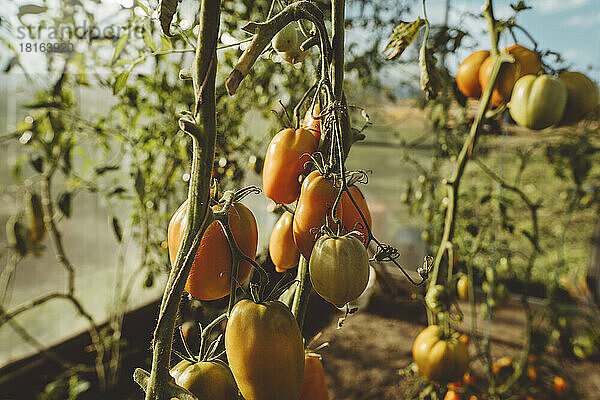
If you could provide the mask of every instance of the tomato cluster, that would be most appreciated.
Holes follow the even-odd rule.
[[[600,97],[597,85],[582,73],[566,71],[561,73],[558,77],[543,74],[541,60],[535,52],[517,44],[504,50],[515,58],[515,63],[502,63],[490,101],[491,105],[498,107],[508,102],[510,116],[521,126],[536,130],[543,129],[552,126],[569,125],[577,123],[593,110],[598,104]],[[456,75],[457,88],[467,97],[479,98],[488,82],[493,65],[493,58],[487,50],[472,52],[460,65]]]

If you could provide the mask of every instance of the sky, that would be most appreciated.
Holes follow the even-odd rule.
[[[600,0],[528,0],[524,3],[533,8],[520,12],[517,18],[517,23],[525,28],[535,39],[538,43],[538,48],[549,49],[559,52],[572,65],[570,69],[586,73],[597,82],[600,82]],[[457,25],[470,32],[480,32],[475,36],[479,43],[478,48],[489,48],[489,36],[483,33],[487,23],[482,19],[464,18],[464,12],[481,13],[483,0],[450,0],[453,10],[450,15],[449,23]],[[427,4],[428,17],[431,23],[442,23],[445,9],[445,0],[429,0]],[[509,4],[517,4],[518,0],[497,0],[493,3],[496,18],[506,18],[513,14]],[[520,43],[527,47],[532,47],[531,43],[524,35],[517,32],[517,37]],[[501,44],[504,47],[512,45],[513,41],[510,35],[505,35]],[[455,66],[468,55],[468,51],[464,51],[457,54],[458,60],[454,60]],[[421,7],[413,7],[412,18],[422,14]],[[448,65],[453,71],[452,64],[453,60],[449,59]],[[589,70],[591,64],[593,69]]]
[[[521,12],[516,21],[528,30],[538,43],[540,49],[551,49],[560,53],[571,65],[570,69],[585,73],[597,82],[600,82],[600,0],[526,0],[526,4],[534,8]],[[482,18],[464,18],[465,13],[480,13],[484,0],[450,0],[452,8],[449,23],[474,34],[474,38],[467,41],[476,48],[489,48],[489,38],[485,32],[486,24]],[[446,0],[427,0],[428,19],[434,24],[443,22]],[[11,20],[19,24],[16,16],[19,5],[32,4],[42,4],[42,0],[17,0],[9,2],[2,0],[5,7],[2,14],[12,16]],[[104,0],[97,10],[100,14],[113,13],[121,6],[129,7],[135,2],[132,0]],[[497,19],[513,15],[509,5],[519,0],[494,0],[494,8]],[[471,50],[463,50],[448,58],[447,64],[451,71],[455,71],[461,61],[468,55]],[[400,16],[404,20],[410,20],[423,15],[419,0],[414,0],[411,14]],[[524,35],[517,33],[520,43],[528,47],[533,47]],[[512,39],[506,34],[500,45],[504,47],[512,44]],[[32,61],[36,54],[28,54]],[[50,5],[59,0],[48,0]],[[30,62],[31,66],[40,65],[35,62]],[[6,58],[2,56],[1,61],[5,62]],[[142,0],[143,3],[148,4],[148,0]]]

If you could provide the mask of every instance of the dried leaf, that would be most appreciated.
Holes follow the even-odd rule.
[[[170,32],[170,26],[172,19],[174,15],[177,10],[178,3],[182,0],[161,0],[159,7],[159,16],[162,32],[169,37],[173,36]]]
[[[405,50],[416,38],[422,25],[424,25],[425,21],[419,17],[416,21],[408,22],[401,22],[394,30],[385,49],[384,49],[382,53],[389,52],[385,59],[389,60],[394,60],[400,57]]]
[[[442,83],[440,73],[436,66],[437,60],[434,54],[434,48],[430,46],[426,46],[426,39],[422,47],[421,47],[419,59],[420,73],[420,87],[424,91],[426,100],[433,100],[437,98],[442,88]]]

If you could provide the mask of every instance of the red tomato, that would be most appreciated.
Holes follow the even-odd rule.
[[[294,267],[298,264],[300,255],[295,243],[292,230],[293,216],[289,211],[285,211],[275,225],[271,234],[269,244],[269,252],[272,260],[276,268],[276,271],[281,272]]]
[[[344,228],[343,232],[344,234],[354,230],[359,231],[362,235],[355,235],[367,248],[369,241],[369,237],[368,230],[359,212],[346,192],[345,191],[341,198],[342,208],[344,211],[342,221]],[[349,187],[349,192],[363,214],[367,222],[368,227],[372,229],[372,220],[369,208],[366,199],[358,187],[353,185]]]
[[[445,395],[444,400],[461,400],[461,396],[454,391],[452,390],[448,390]]]
[[[302,188],[293,221],[293,234],[296,245],[302,255],[308,260],[318,235],[318,230],[325,224],[327,214],[330,213],[338,193],[338,189],[334,185],[333,181],[324,177],[317,171],[313,171],[307,176],[302,185]],[[338,218],[342,219],[342,201],[338,203],[337,214]]]
[[[185,289],[194,297],[201,300],[216,300],[229,294],[231,281],[230,273],[232,265],[232,257],[230,248],[221,225],[214,220],[207,228],[202,238],[194,259],[186,284]],[[251,211],[241,203],[234,203],[229,210],[229,224],[236,242],[238,246],[246,256],[253,258],[257,255],[258,231],[256,221]],[[168,229],[168,244],[171,263],[174,264],[176,255],[180,245],[187,221],[187,200],[179,208],[171,219]],[[244,261],[239,264],[237,280],[241,282],[248,278],[252,265]],[[213,207],[214,212],[222,209],[222,203]]]
[[[329,397],[323,367],[319,358],[315,356],[305,355],[305,361],[304,378],[300,400],[329,400]]]
[[[317,144],[320,143],[321,131],[321,119],[317,118],[320,114],[320,108],[318,103],[314,103],[314,106],[308,109],[302,122],[301,127],[310,131],[314,136],[316,140]]]
[[[306,163],[311,160],[304,154],[313,153],[317,148],[317,143],[314,136],[307,130],[302,128],[297,130],[291,129],[285,129],[276,134],[271,141],[268,147],[264,163],[263,172],[263,190],[266,196],[277,203],[288,204],[294,202],[298,197],[300,193],[300,187],[299,176],[308,172]]]

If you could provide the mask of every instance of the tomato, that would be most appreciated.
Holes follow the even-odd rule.
[[[186,389],[200,399],[231,400],[236,400],[238,391],[236,383],[230,370],[223,362],[206,362],[192,363],[186,360],[182,360],[171,369],[170,374],[175,380],[176,384]]]
[[[343,213],[342,224],[344,228],[343,233],[346,233],[355,230],[362,234],[356,236],[363,244],[367,248],[370,239],[367,227],[359,212],[352,202],[347,192],[344,192],[341,198]],[[348,188],[350,193],[366,220],[369,228],[372,228],[372,219],[368,205],[364,196],[358,187],[352,185]]]
[[[457,284],[457,292],[459,299],[465,301],[469,299],[469,281],[467,276],[463,275],[458,279]]]
[[[301,186],[299,180],[300,175],[308,173],[307,164],[310,160],[305,154],[314,152],[317,148],[317,143],[313,135],[308,130],[302,129],[295,130],[290,128],[282,130],[273,137],[268,147],[264,163],[263,174],[263,190],[266,196],[277,203],[289,204],[297,200],[300,193]]]
[[[299,251],[307,260],[309,259],[320,228],[325,224],[327,214],[331,215],[331,211],[339,190],[335,186],[333,181],[324,177],[317,171],[312,171],[305,179],[303,183],[293,221],[293,228],[294,240]],[[342,219],[342,203],[340,200],[336,213],[338,218]]]
[[[469,355],[467,346],[463,343],[454,335],[449,338],[443,338],[441,328],[436,325],[430,325],[418,335],[414,342],[412,351],[414,360],[424,377],[429,380],[444,383],[452,382],[461,379],[467,368],[469,363]]]
[[[221,298],[229,294],[230,290],[232,259],[231,251],[222,227],[218,222],[214,221],[207,228],[202,238],[194,259],[186,284],[185,289],[194,297],[201,300],[213,300]],[[256,254],[258,241],[258,231],[256,221],[251,211],[241,203],[234,203],[230,208],[228,213],[230,226],[237,245],[246,256],[254,258]],[[187,199],[174,214],[169,224],[168,231],[168,241],[170,260],[173,265],[182,239],[187,221]],[[244,261],[239,264],[237,280],[241,282],[247,278],[251,269],[251,263]],[[214,212],[222,209],[222,203],[213,207]]]
[[[535,367],[536,366],[530,365],[528,366],[527,367],[527,376],[532,380],[536,380],[537,378],[537,371]]]
[[[537,74],[541,69],[541,61],[536,53],[520,45],[513,45],[505,50],[515,58],[515,63],[503,63],[500,69],[494,90],[492,94],[491,105],[495,106],[499,106],[510,98],[515,82],[517,79],[528,74]],[[494,61],[492,56],[489,56],[482,64],[479,71],[479,80],[482,90],[484,90],[490,77]]]
[[[368,284],[369,274],[369,262],[366,249],[358,239],[349,235],[338,237],[324,235],[318,239],[312,251],[309,263],[309,274],[314,289],[321,297],[340,308],[350,301],[354,300],[362,294]]]
[[[316,356],[306,355],[305,359],[304,378],[300,400],[329,400],[329,396],[326,383],[323,366],[320,359]]]
[[[36,193],[29,193],[27,197],[28,212],[30,221],[29,224],[29,239],[33,242],[37,242],[41,241],[44,237],[46,232],[45,228],[44,219],[44,214],[41,200],[40,196]]]
[[[302,122],[301,127],[308,130],[313,134],[315,138],[317,143],[320,143],[321,131],[321,119],[317,118],[320,114],[320,108],[317,102],[313,104],[315,105],[308,109]]]
[[[432,285],[428,290],[425,296],[425,301],[427,306],[432,312],[436,313],[440,313],[444,312],[448,310],[450,305],[450,299],[448,291],[443,285]]]
[[[600,95],[598,88],[595,83],[582,73],[565,71],[560,74],[559,78],[566,88],[567,92],[567,99],[565,109],[559,125],[571,125],[581,120],[586,115],[592,111],[597,107],[599,101]]]
[[[290,23],[281,29],[273,38],[271,42],[273,49],[278,52],[286,52],[292,50],[298,46],[298,39],[299,41],[297,30],[294,23]]]
[[[454,391],[452,390],[448,390],[445,395],[444,400],[461,400],[461,396]]]
[[[295,267],[299,261],[300,254],[294,241],[292,228],[293,216],[290,212],[286,211],[281,216],[275,225],[270,236],[269,247],[269,252],[272,260],[277,270],[286,270]]]
[[[469,372],[466,372],[463,376],[462,380],[465,385],[472,385],[474,381],[474,380],[472,376]]]
[[[560,396],[564,395],[565,392],[567,387],[566,381],[561,377],[556,375],[553,379],[553,383],[554,391]]]
[[[459,66],[456,76],[456,83],[459,89],[466,97],[479,98],[483,92],[479,80],[479,70],[483,62],[489,57],[490,53],[488,50],[480,50],[474,52],[465,59]]]
[[[282,302],[270,301],[259,304],[246,299],[238,302],[231,312],[225,334],[225,347],[228,361],[241,393],[246,400],[298,400],[301,394],[305,367],[303,341],[298,325],[290,310]]]
[[[513,93],[509,106],[512,118],[521,126],[536,130],[543,129],[559,122],[563,113],[567,99],[567,92],[563,83],[558,79],[548,75],[534,76],[536,75],[526,75],[518,80],[514,86]]]

